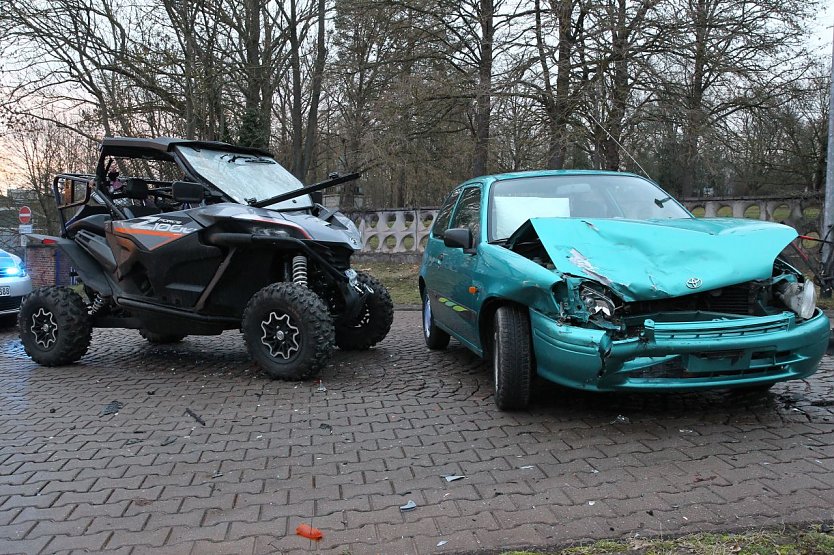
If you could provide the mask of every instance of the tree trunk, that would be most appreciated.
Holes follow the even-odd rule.
[[[491,114],[491,102],[493,51],[494,27],[493,23],[494,15],[494,0],[480,0],[480,22],[482,34],[480,42],[479,79],[476,101],[475,128],[475,140],[473,166],[473,176],[485,175],[488,170]]]

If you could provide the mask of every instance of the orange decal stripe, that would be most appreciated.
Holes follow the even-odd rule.
[[[133,234],[146,235],[176,238],[184,234],[179,233],[159,231],[136,228],[118,228],[114,227],[114,231],[118,233]]]

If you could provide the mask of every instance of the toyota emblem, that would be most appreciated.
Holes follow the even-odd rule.
[[[686,286],[691,289],[695,289],[700,288],[702,284],[702,280],[698,278],[694,277],[689,279],[686,282]]]

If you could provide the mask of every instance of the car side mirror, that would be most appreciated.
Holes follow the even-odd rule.
[[[471,230],[468,228],[452,228],[446,230],[444,234],[444,245],[451,248],[461,248],[465,251],[472,249],[472,243],[473,243]]]
[[[180,202],[191,203],[198,203],[203,201],[206,196],[206,187],[199,183],[183,181],[176,181],[172,183],[172,195],[174,199]]]

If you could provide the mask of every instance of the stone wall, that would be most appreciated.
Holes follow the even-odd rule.
[[[720,197],[683,199],[682,203],[699,217],[725,217],[748,218],[783,222],[797,229],[800,234],[819,237],[822,224],[822,195],[807,195],[791,197]],[[422,208],[366,211],[355,211],[348,214],[362,233],[362,254],[412,253],[418,254],[423,251],[432,222],[437,212],[437,208]]]

